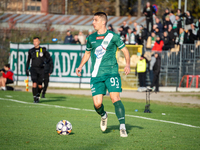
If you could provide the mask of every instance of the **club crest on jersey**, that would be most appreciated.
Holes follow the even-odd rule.
[[[95,50],[95,55],[97,58],[98,59],[103,57],[103,56],[106,52],[106,51],[102,46],[101,44],[100,46],[98,46]]]
[[[39,55],[41,56],[39,57],[43,57],[43,53],[41,51]]]
[[[100,37],[96,37],[96,40],[104,39],[104,36],[98,36]]]

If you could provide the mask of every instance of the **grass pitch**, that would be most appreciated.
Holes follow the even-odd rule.
[[[85,96],[53,94],[47,94],[45,99],[41,99],[40,104],[33,104],[32,94],[25,92],[0,91],[0,149],[4,150],[9,149],[17,149],[21,150],[26,149],[49,149],[55,150],[59,149],[82,150],[130,150],[134,149],[138,150],[153,149],[185,150],[185,149],[192,150],[190,149],[199,150],[200,148],[200,107],[195,108],[176,106],[172,106],[160,103],[151,103],[151,109],[152,113],[149,114],[143,113],[145,104],[145,101],[141,102],[130,99],[122,99],[124,105],[126,110],[126,125],[128,134],[128,138],[121,138],[119,135],[119,124],[117,118],[114,114],[114,107],[108,97],[105,97],[104,102],[105,110],[109,112],[108,117],[108,128],[104,133],[99,129],[100,118],[94,110],[91,96]],[[62,119],[65,119],[71,122],[73,127],[71,134],[65,136],[56,134],[56,124]],[[134,112],[136,108],[139,112]]]

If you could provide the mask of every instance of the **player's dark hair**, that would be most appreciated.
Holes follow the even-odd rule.
[[[10,68],[10,64],[5,64],[4,66],[8,68]]]
[[[106,13],[102,12],[97,12],[93,15],[96,16],[97,16],[101,17],[105,19],[106,23],[105,26],[107,23],[107,17]]]
[[[33,40],[36,39],[40,40],[40,38],[38,37],[34,37]]]

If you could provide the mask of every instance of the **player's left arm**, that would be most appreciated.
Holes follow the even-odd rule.
[[[119,35],[115,34],[113,38],[114,41],[117,46],[123,53],[126,61],[126,65],[124,69],[125,74],[128,75],[130,72],[130,57],[128,49],[126,48],[124,43],[121,39]]]
[[[128,49],[125,47],[124,46],[121,50],[123,53],[126,61],[126,65],[124,69],[125,74],[128,75],[130,72],[130,55]]]

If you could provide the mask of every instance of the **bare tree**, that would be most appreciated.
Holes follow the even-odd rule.
[[[138,12],[137,16],[140,17],[141,17],[141,0],[138,0]]]
[[[120,16],[120,6],[119,8],[120,4],[120,0],[116,0],[115,4],[116,2],[115,7],[115,16]]]

